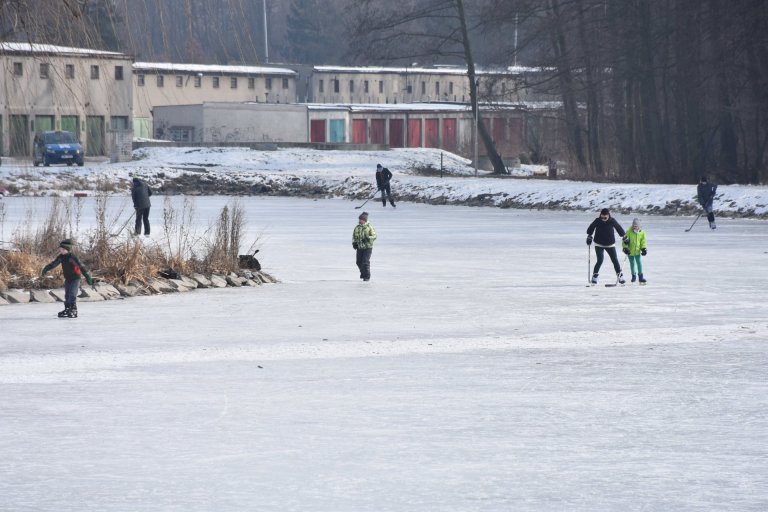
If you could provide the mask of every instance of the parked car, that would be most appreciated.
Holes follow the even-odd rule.
[[[70,167],[74,162],[79,166],[84,166],[84,157],[83,148],[72,132],[64,131],[47,131],[40,132],[35,135],[33,146],[33,165],[37,166],[41,164],[45,166],[52,164],[66,164]]]

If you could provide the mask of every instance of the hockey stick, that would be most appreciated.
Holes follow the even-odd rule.
[[[115,237],[119,236],[126,227],[127,227],[131,220],[132,220],[133,216],[129,215],[126,221],[122,226],[117,232],[118,233],[110,234],[110,237]]]
[[[623,270],[622,272],[621,269],[619,273],[617,273],[616,280],[614,283],[611,283],[605,284],[605,287],[615,287],[619,284],[620,278],[623,274]],[[626,266],[627,259],[627,255],[625,252],[625,254],[623,262]]]
[[[365,202],[360,205],[355,207],[355,209],[359,209],[363,207],[366,203],[375,197],[379,190],[380,189],[377,189],[372,196],[369,197]]]
[[[588,268],[587,279],[587,283],[586,287],[590,287],[592,286],[591,279],[591,246],[587,244],[588,252]]]
[[[701,217],[702,213],[699,213],[698,215],[692,224],[689,228],[685,229],[685,232],[690,232],[700,217]]]

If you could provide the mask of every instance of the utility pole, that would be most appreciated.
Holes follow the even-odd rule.
[[[265,63],[269,63],[268,37],[267,15],[266,0],[263,0],[263,14],[264,36],[265,62]]]
[[[479,91],[479,79],[476,79],[475,84],[475,102],[474,109],[475,113],[474,156],[474,173],[476,177],[478,174],[478,163],[479,155],[478,151],[479,121],[479,103],[478,99]]]

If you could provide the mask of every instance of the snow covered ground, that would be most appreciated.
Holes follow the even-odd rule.
[[[98,185],[125,195],[129,186],[129,174],[136,174],[144,178],[156,189],[164,187],[189,193],[213,194],[217,193],[236,194],[268,193],[278,195],[324,195],[350,199],[370,196],[375,190],[374,176],[376,163],[381,163],[393,172],[393,193],[399,198],[436,204],[480,204],[506,207],[571,209],[595,211],[605,207],[629,212],[673,214],[689,214],[700,211],[694,185],[607,184],[561,180],[493,178],[481,171],[477,178],[469,161],[436,149],[397,149],[385,151],[325,151],[296,148],[273,151],[257,151],[244,148],[145,148],[134,152],[135,161],[117,164],[89,163],[86,168],[53,167],[36,169],[24,162],[4,159],[0,172],[0,185],[24,195],[60,194],[69,195],[78,190],[94,190]],[[768,186],[726,186],[720,185],[714,208],[720,216],[768,218]],[[514,174],[531,174],[543,170],[543,166],[524,166]],[[445,173],[440,177],[441,154]]]
[[[261,233],[260,261],[282,283],[250,289],[201,290],[186,294],[81,304],[77,321],[54,318],[61,305],[2,306],[0,314],[0,510],[98,511],[384,511],[719,510],[760,511],[768,509],[768,304],[765,300],[768,226],[764,220],[722,219],[714,232],[701,221],[687,234],[692,217],[640,217],[648,234],[647,286],[603,287],[611,271],[598,287],[586,287],[588,256],[584,232],[594,213],[513,210],[401,203],[396,210],[369,202],[370,220],[379,233],[372,259],[372,282],[359,281],[350,244],[359,201],[245,197],[251,238]],[[200,223],[214,216],[228,198],[197,198]],[[9,222],[24,220],[24,206],[41,199],[6,198]],[[626,227],[632,218],[617,216]]]

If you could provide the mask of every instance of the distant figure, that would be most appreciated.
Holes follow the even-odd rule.
[[[92,286],[94,282],[85,267],[72,252],[74,242],[68,238],[59,243],[59,254],[56,259],[44,267],[41,273],[41,277],[57,266],[61,265],[65,280],[64,288],[65,292],[64,310],[58,313],[58,318],[77,318],[77,308],[76,301],[80,286],[80,280],[81,276],[85,277],[88,284]]]
[[[615,246],[615,241],[614,230],[622,237],[622,241],[626,243],[628,240],[622,227],[616,220],[612,218],[608,209],[604,208],[600,211],[600,216],[591,223],[587,230],[587,245],[591,245],[593,241],[593,232],[594,234],[595,249],[597,261],[594,267],[591,283],[597,285],[599,271],[604,259],[604,252],[608,252],[614,266],[618,283],[623,284],[625,283],[618,258]]]
[[[359,215],[358,224],[353,231],[352,245],[356,252],[356,263],[360,273],[360,278],[364,281],[369,281],[371,276],[370,271],[370,260],[372,253],[373,242],[377,239],[377,235],[374,229],[368,222],[368,213],[364,212]]]
[[[557,164],[555,160],[551,158],[550,158],[548,162],[548,175],[549,179],[557,179]]]
[[[381,190],[382,196],[381,198],[383,206],[386,207],[386,198],[389,197],[390,204],[394,207],[396,206],[392,198],[390,186],[390,182],[392,175],[388,168],[384,168],[381,164],[377,164],[376,179],[378,189]]]
[[[717,185],[709,183],[706,176],[702,176],[697,187],[698,202],[699,202],[706,212],[709,223],[710,229],[716,229],[715,217],[713,211],[713,202],[717,189]]]
[[[150,198],[152,192],[147,183],[134,176],[131,190],[133,203],[136,213],[135,228],[134,232],[137,236],[141,234],[142,220],[144,228],[144,235],[148,237],[150,233],[149,213],[151,205]]]
[[[639,279],[639,284],[645,284],[646,280],[643,273],[642,257],[647,255],[647,244],[645,231],[640,227],[639,219],[635,218],[632,223],[632,227],[626,234],[626,242],[622,244],[622,249],[629,259],[631,271],[631,282],[635,282]]]

